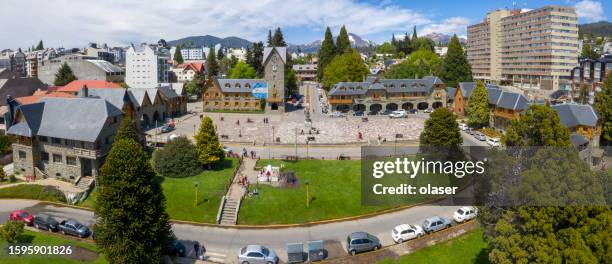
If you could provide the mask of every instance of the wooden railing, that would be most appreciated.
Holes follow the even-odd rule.
[[[329,99],[329,103],[332,104],[352,104],[353,100],[351,99],[341,99],[331,98],[333,99]]]
[[[78,156],[91,158],[93,159],[97,158],[98,152],[99,151],[79,148],[73,148],[73,150],[74,154]]]

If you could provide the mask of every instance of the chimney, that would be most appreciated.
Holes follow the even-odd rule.
[[[88,90],[88,89],[87,85],[83,85],[80,90],[79,95],[79,97],[85,98],[89,97]]]

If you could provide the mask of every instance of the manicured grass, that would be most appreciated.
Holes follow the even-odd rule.
[[[196,176],[181,178],[172,178],[164,177],[162,186],[166,199],[166,207],[171,219],[192,221],[210,223],[215,223],[218,210],[221,198],[226,192],[227,187],[238,163],[238,159],[227,159],[223,164],[211,170],[207,170]],[[199,182],[198,199],[198,207],[195,206],[195,191],[194,182]]]
[[[95,204],[96,198],[98,193],[97,188],[94,188],[89,194],[87,198],[82,202],[77,205],[80,206],[91,208],[93,209]]]
[[[9,180],[7,176],[7,179],[6,179],[2,181],[0,181],[0,186],[8,184],[19,183],[19,182],[23,182],[23,180],[15,178],[13,181]]]
[[[99,264],[108,263],[104,257],[98,253],[97,248],[93,243],[86,242],[68,239],[56,234],[52,234],[44,232],[36,232],[25,230],[21,238],[23,245],[31,244],[32,245],[43,245],[47,246],[60,245],[64,246],[68,245],[72,246],[73,255],[69,256],[65,255],[30,255],[14,256],[8,255],[7,248],[8,244],[4,241],[0,242],[0,247],[2,250],[0,253],[0,263],[7,264],[58,264],[95,263]]]
[[[33,184],[20,184],[22,185],[11,186],[13,187],[0,188],[0,198],[7,198],[28,199],[49,201],[56,202],[65,202],[65,197],[61,191],[55,190],[45,186]]]
[[[386,260],[378,263],[381,264],[393,264],[416,263],[425,263],[434,264],[438,263],[443,264],[447,263],[462,264],[489,264],[488,256],[487,245],[483,238],[483,233],[482,229],[476,229],[451,240],[435,245],[418,250],[410,254],[401,256],[398,260]]]
[[[277,188],[262,184],[258,185],[259,196],[252,198],[245,198],[241,205],[238,220],[238,224],[276,224],[301,223],[352,216],[380,210],[385,208],[378,206],[361,207],[360,190],[360,161],[354,160],[341,161],[337,160],[308,160],[293,162],[283,162],[279,160],[260,160],[257,167],[261,167],[269,163],[277,166],[282,163],[285,170],[290,170],[295,172],[300,182],[300,186],[296,188]],[[309,180],[309,194],[312,200],[309,209],[306,205],[306,189],[304,185],[304,180]]]

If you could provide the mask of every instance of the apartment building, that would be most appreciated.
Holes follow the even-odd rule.
[[[154,87],[161,83],[167,83],[168,81],[170,68],[170,54],[168,49],[160,47],[143,44],[139,45],[131,45],[126,52],[126,73],[125,82],[131,87],[141,87],[143,88]]]
[[[574,7],[546,6],[532,10],[508,10],[504,9],[490,12],[481,23],[475,24],[468,27],[468,42],[467,46],[468,60],[471,64],[474,78],[490,83],[512,83],[516,86],[554,90],[562,88],[569,88],[571,70],[575,66],[579,54],[577,16]]]

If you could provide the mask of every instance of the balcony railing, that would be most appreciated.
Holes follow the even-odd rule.
[[[329,99],[329,103],[332,104],[352,104],[353,100],[351,99],[335,99],[331,98],[333,99]]]

